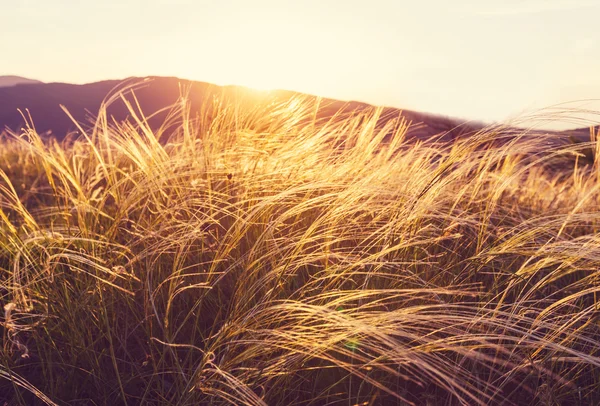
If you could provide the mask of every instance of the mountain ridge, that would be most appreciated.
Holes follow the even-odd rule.
[[[222,95],[226,97],[238,97],[241,93],[250,98],[270,97],[281,102],[297,95],[312,100],[322,100],[317,115],[321,118],[328,118],[340,113],[349,114],[376,107],[359,101],[342,101],[286,90],[263,91],[235,85],[220,86],[206,82],[194,81],[172,77],[150,76],[106,80],[84,84],[54,83],[31,83],[24,85],[0,87],[0,131],[6,128],[17,133],[26,124],[20,111],[30,115],[34,126],[40,134],[49,132],[60,140],[73,131],[77,131],[77,127],[60,106],[65,107],[76,121],[89,127],[104,100],[119,89],[132,85],[135,89],[135,97],[146,116],[177,103],[182,89],[188,89],[188,97],[191,109],[197,111],[214,95]],[[390,107],[382,107],[382,113],[378,123],[385,124],[388,120],[402,116],[411,124],[406,136],[424,140],[433,138],[450,141],[456,138],[476,133],[488,126],[481,122],[469,122],[445,116]],[[121,122],[130,116],[125,103],[117,98],[108,108],[108,114],[116,120]],[[589,128],[580,128],[565,132],[544,131],[544,133],[573,136],[579,139],[589,137]],[[150,126],[158,129],[167,113],[159,113],[149,120]],[[509,128],[508,132],[518,132],[517,128]]]

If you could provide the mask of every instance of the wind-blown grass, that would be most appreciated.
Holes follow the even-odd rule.
[[[3,305],[0,398],[11,404],[278,404],[327,405],[420,404],[594,404],[600,401],[600,342],[598,314],[600,283],[600,164],[592,154],[587,167],[581,164],[582,149],[596,148],[595,142],[542,149],[536,137],[504,137],[499,127],[450,144],[406,140],[407,124],[400,119],[377,126],[379,109],[319,120],[315,106],[294,98],[283,103],[214,103],[194,118],[182,103],[171,111],[162,130],[152,130],[133,103],[130,123],[112,124],[102,109],[95,127],[74,143],[43,142],[32,127],[5,139],[0,152],[0,290]]]

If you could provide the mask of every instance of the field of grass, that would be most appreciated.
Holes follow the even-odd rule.
[[[33,128],[4,138],[0,150],[0,281],[2,348],[0,352],[0,401],[10,405],[48,404],[69,405],[139,404],[156,405],[458,405],[496,404],[549,405],[600,404],[600,163],[594,142],[546,148],[544,139],[504,137],[499,127],[451,144],[405,140],[406,123],[399,120],[377,127],[378,110],[317,120],[315,106],[294,98],[284,104],[215,102],[194,118],[182,105],[173,109],[163,129],[152,131],[134,105],[135,118],[128,124],[111,123],[101,112],[95,128],[73,144],[42,141]]]

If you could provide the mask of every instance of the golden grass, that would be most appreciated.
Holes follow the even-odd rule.
[[[297,99],[279,103],[214,102],[195,119],[182,103],[172,110],[162,131],[153,131],[133,103],[131,123],[112,124],[102,109],[96,127],[75,143],[44,142],[32,128],[4,139],[0,153],[0,255],[3,347],[0,353],[0,399],[11,404],[245,404],[249,405],[500,404],[594,404],[600,401],[600,341],[597,303],[600,286],[600,162],[595,160],[596,142],[543,149],[540,139],[520,137],[502,143],[502,129],[494,128],[452,144],[405,140],[407,124],[400,120],[377,126],[378,109],[319,121],[313,104]]]

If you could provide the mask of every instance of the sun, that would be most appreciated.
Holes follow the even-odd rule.
[[[185,62],[176,66],[179,75],[183,77],[216,83],[222,85],[237,84],[261,90],[285,89],[305,91],[321,94],[325,93],[332,94],[337,90],[346,89],[354,83],[350,73],[361,69],[361,64],[367,63],[356,56],[353,47],[338,43],[334,48],[328,40],[332,34],[322,30],[302,30],[283,21],[237,21],[228,26],[226,31],[219,33],[219,40],[204,46],[201,50],[194,50],[193,36],[188,43],[181,44]],[[174,65],[167,61],[170,65],[171,71]]]

